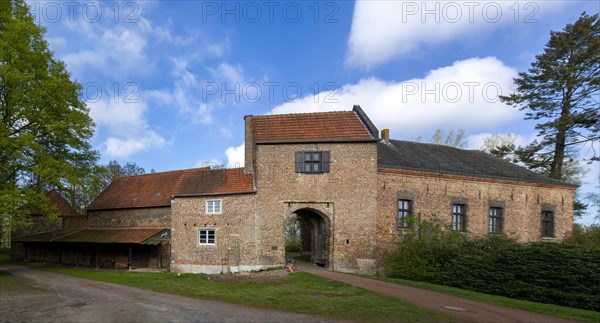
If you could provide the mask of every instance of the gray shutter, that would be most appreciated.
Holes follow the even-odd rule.
[[[331,172],[330,171],[330,152],[322,152],[322,172],[327,173]]]
[[[304,153],[302,152],[296,152],[295,155],[295,159],[296,171],[297,173],[301,173],[304,172]]]

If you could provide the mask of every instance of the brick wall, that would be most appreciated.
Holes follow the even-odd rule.
[[[299,209],[313,210],[329,223],[328,240],[329,268],[337,271],[356,272],[374,272],[376,242],[376,209],[377,179],[376,175],[377,159],[377,148],[374,142],[368,143],[326,143],[257,145],[255,149],[256,157],[256,183],[257,187],[256,220],[257,232],[256,241],[262,250],[273,249],[283,251],[274,255],[274,264],[284,264],[284,221],[288,215]],[[330,151],[330,173],[318,174],[295,173],[295,153],[301,151]]]
[[[261,264],[261,256],[264,251],[258,249],[256,244],[255,205],[255,194],[237,194],[231,195],[200,197],[177,197],[172,201],[171,238],[172,251],[171,258],[171,270],[175,272],[198,272],[213,273],[259,269]],[[198,234],[200,229],[214,229],[216,233],[215,245],[200,245]],[[221,200],[222,214],[206,214],[205,205],[206,200]]]
[[[555,240],[563,240],[571,234],[573,219],[573,208],[574,188],[528,183],[519,183],[487,179],[472,179],[449,175],[430,174],[388,169],[379,169],[377,186],[378,190],[377,236],[379,259],[386,252],[394,248],[398,231],[396,227],[397,199],[408,199],[413,201],[414,214],[421,219],[437,218],[449,224],[451,223],[452,203],[460,203],[467,206],[467,220],[466,229],[469,234],[480,235],[488,234],[489,207],[501,207],[504,213],[503,230],[505,234],[522,242],[541,241],[541,211],[545,210],[554,211],[555,229]]]

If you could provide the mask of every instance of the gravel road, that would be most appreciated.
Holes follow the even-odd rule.
[[[0,265],[0,270],[18,277],[17,283],[0,286],[0,321],[5,322],[324,322],[328,320],[319,317],[262,309],[160,293],[136,288],[107,283],[42,271],[14,265]]]

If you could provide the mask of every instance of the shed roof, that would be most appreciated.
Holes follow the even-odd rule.
[[[380,141],[378,145],[378,167],[395,168],[446,174],[497,179],[521,182],[528,182],[567,186],[573,186],[536,173],[525,168],[477,150],[466,150],[442,145],[395,140],[388,142]]]
[[[162,234],[168,235],[169,229],[161,228],[146,228],[142,229],[130,228],[108,229],[91,228],[86,229],[71,229],[48,232],[37,234],[19,238],[12,240],[15,242],[52,242],[75,243],[122,243],[135,244],[144,243],[148,240]],[[155,244],[160,243],[161,239],[151,239]]]

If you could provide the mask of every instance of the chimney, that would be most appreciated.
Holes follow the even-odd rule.
[[[384,142],[388,143],[390,142],[389,137],[389,129],[383,129],[381,132],[381,136]]]
[[[244,117],[245,123],[245,145],[244,149],[245,155],[244,174],[254,174],[254,158],[255,160],[254,153],[255,155],[254,148],[254,139],[252,121],[252,117],[253,116],[249,115]]]

